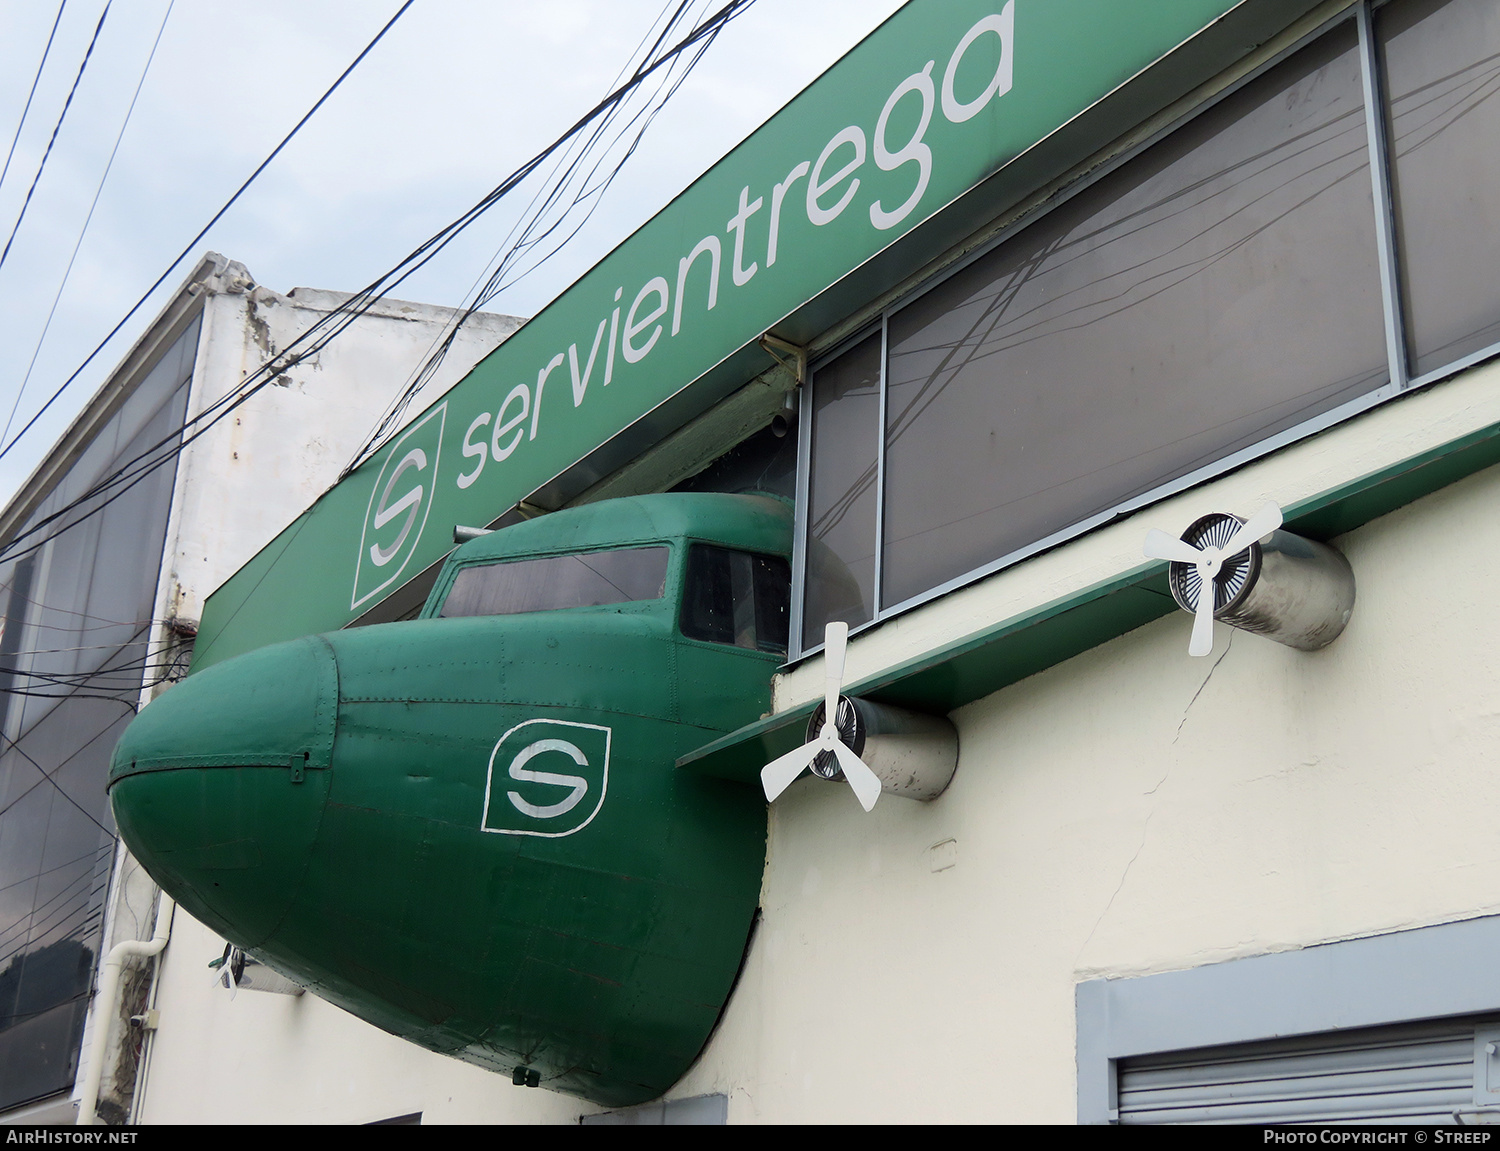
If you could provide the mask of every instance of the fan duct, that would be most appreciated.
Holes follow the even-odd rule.
[[[305,989],[299,984],[273,970],[232,944],[227,944],[222,957],[218,962],[219,976],[218,985],[234,990],[248,990],[295,996],[301,995]]]
[[[1213,577],[1214,619],[1307,652],[1324,648],[1340,635],[1349,620],[1355,600],[1355,580],[1346,557],[1332,547],[1278,529],[1237,554],[1225,557],[1217,576]],[[1231,514],[1215,513],[1195,521],[1180,538],[1198,549],[1223,547],[1245,521]],[[1204,587],[1198,566],[1173,560],[1169,565],[1168,580],[1173,599],[1184,611],[1195,612]]]
[[[836,728],[839,739],[859,757],[880,780],[882,793],[926,801],[940,796],[950,783],[957,766],[958,740],[956,728],[946,717],[924,714],[843,695],[838,697]],[[842,781],[844,776],[832,751],[822,751],[812,761],[810,770],[824,780]],[[825,704],[820,703],[810,718],[805,742],[816,742],[824,724]]]

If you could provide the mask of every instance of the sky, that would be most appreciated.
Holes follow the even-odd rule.
[[[0,0],[0,163],[16,143],[0,187],[0,293],[0,426],[17,433],[400,7],[400,0],[108,0],[68,0],[24,123],[22,116],[60,0]],[[8,501],[207,249],[241,261],[261,285],[284,292],[298,286],[353,292],[376,278],[552,141],[612,88],[623,65],[672,0],[416,0],[375,49],[46,415],[0,461],[0,501]],[[723,32],[657,119],[587,225],[554,259],[485,306],[487,310],[531,316],[889,16],[903,0],[757,0]],[[454,307],[497,253],[528,196],[510,196],[399,290],[401,298]],[[105,20],[34,191],[26,199],[103,12]],[[722,0],[693,0],[693,12],[714,11]]]

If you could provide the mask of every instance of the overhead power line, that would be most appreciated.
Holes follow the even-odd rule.
[[[0,268],[2,268],[17,235],[35,191],[40,181],[53,148],[98,40],[111,6],[112,0],[107,0],[74,80],[22,205],[15,224],[0,256]]]
[[[19,742],[0,731],[0,740],[15,751],[39,772],[43,781],[50,783],[67,802],[108,835],[113,836],[114,832],[103,824],[68,792],[56,778],[56,774],[61,771],[72,758],[65,760],[50,772],[20,746]],[[4,814],[17,804],[31,788],[21,794],[0,810],[0,815]]]
[[[380,443],[414,398],[431,379],[451,348],[460,330],[482,305],[489,284],[493,282],[492,268],[515,254],[538,219],[561,189],[558,175],[575,153],[580,138],[576,136],[566,152],[558,157],[551,171],[509,231],[496,252],[464,295],[464,304],[458,316],[440,332],[428,349],[423,361],[409,376],[401,392],[383,412],[367,440],[340,473],[340,480],[352,472]],[[626,76],[648,62],[688,5],[689,0],[682,0],[672,12],[672,0],[668,1],[611,81],[611,90]],[[639,55],[654,35],[655,39],[643,57]],[[665,18],[666,22],[658,34],[657,27]],[[518,230],[521,234],[521,241],[515,240]],[[596,132],[607,124],[607,119]]]
[[[57,871],[86,862],[90,868],[97,866],[105,852],[112,850],[112,844],[106,844],[88,850],[62,863],[22,877],[0,886],[0,894],[26,883],[33,882]]]
[[[0,458],[4,457],[78,377],[197,246],[210,229],[219,221],[325,103],[411,6],[414,0],[405,0],[401,7],[317,101],[229,199],[200,230],[138,300],[14,437],[0,449]]]
[[[8,435],[14,419],[65,289],[127,128],[171,13],[175,0],[170,0],[133,94],[120,129],[104,169],[61,280],[13,403],[12,409],[0,434],[0,443]]]
[[[0,561],[35,551],[52,538],[113,503],[156,469],[171,461],[187,446],[295,364],[314,355],[388,293],[424,266],[469,226],[596,119],[613,109],[651,76],[717,33],[722,26],[749,7],[753,0],[731,0],[675,46],[644,67],[573,124],[549,146],[516,169],[470,209],[428,239],[380,277],[324,315],[286,346],[282,352],[248,375],[240,386],[105,476],[71,502],[14,536],[0,551]],[[93,501],[98,501],[71,519],[67,518]]]
[[[7,174],[25,123],[59,25],[68,0],[62,0],[60,5],[35,75],[4,164],[0,169],[0,185],[1,187]]]
[[[556,255],[586,224],[656,118],[729,20],[749,7],[747,3],[721,19],[719,15],[702,25],[712,30],[698,42],[690,56],[677,56],[621,129],[612,131],[617,121],[630,110],[625,101],[615,103],[594,124],[589,132],[577,134],[562,153],[490,262],[493,270],[477,279],[466,304],[444,330],[396,399],[389,405],[369,437],[339,476],[341,480],[374,454],[397,429],[411,401],[433,378],[467,321],[503,291],[526,277]],[[653,65],[665,40],[697,0],[678,0],[674,11],[670,0],[612,84],[616,85],[632,68],[637,76]],[[671,13],[657,33],[655,26]],[[639,55],[655,31],[654,41]]]

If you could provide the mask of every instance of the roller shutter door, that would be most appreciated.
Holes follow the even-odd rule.
[[[1458,1112],[1466,1123],[1500,1120],[1493,1090],[1497,1061],[1494,1046],[1500,1031],[1494,1016],[1481,1019],[1438,1021],[1196,1050],[1122,1060],[1118,1063],[1118,1115],[1120,1123],[1232,1123],[1271,1124],[1312,1122],[1402,1124],[1453,1123]]]

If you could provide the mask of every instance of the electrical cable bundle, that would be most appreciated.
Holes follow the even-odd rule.
[[[121,465],[76,498],[3,543],[0,561],[26,556],[115,501],[296,363],[311,357],[552,158],[552,168],[477,285],[344,474],[379,450],[413,399],[437,371],[465,321],[504,290],[544,264],[585,225],[648,128],[728,22],[748,8],[755,0],[730,0],[669,49],[662,48],[693,7],[708,0],[681,0],[664,8],[616,80],[614,89],[552,144],[510,174],[485,197],[370,284],[325,315],[227,395]],[[0,693],[43,698],[92,698],[117,702],[132,710],[141,690],[181,677],[184,649],[171,641],[154,654],[145,645],[144,633],[152,621],[140,621],[125,642],[11,652],[8,660],[34,666],[0,666]],[[12,964],[50,936],[57,943],[85,938],[97,928],[115,835],[74,799],[55,777],[74,758],[114,728],[108,726],[49,771],[15,741],[0,733],[6,745],[34,767],[39,777],[0,810],[2,816],[45,783],[110,838],[100,849],[58,867],[80,866],[79,873],[41,905],[0,932],[0,967]],[[413,3],[407,0],[369,44],[24,427],[0,451],[8,453],[120,331]],[[70,672],[36,670],[34,657],[74,652],[107,651],[97,668]],[[27,1016],[0,1005],[0,1030]]]
[[[573,238],[588,221],[661,110],[672,97],[726,24],[750,5],[746,4],[728,6],[694,31],[709,28],[690,55],[675,57],[648,93],[643,86],[632,93],[636,101],[623,100],[608,108],[587,134],[579,133],[557,162],[486,268],[494,269],[469,293],[468,302],[449,324],[339,478],[345,478],[377,452],[402,426],[401,418],[416,395],[431,381],[465,323],[499,294],[536,271]],[[615,85],[633,67],[632,83],[657,65],[663,45],[698,0],[680,0],[674,9],[669,2],[614,81]]]
[[[694,64],[706,46],[728,22],[748,8],[754,0],[731,0],[669,49],[651,55],[629,78],[585,114],[551,144],[516,169],[471,208],[428,239],[389,270],[313,323],[280,353],[249,374],[237,389],[209,406],[140,453],[125,462],[72,501],[13,536],[0,549],[0,561],[23,557],[118,499],[156,469],[173,460],[188,445],[296,364],[313,356],[382,298],[431,260],[469,226],[581,134],[624,103],[653,76],[689,53]],[[513,269],[517,260],[503,261],[486,287],[504,288],[504,272]],[[581,191],[563,180],[552,199],[553,203],[563,187],[575,188],[574,202],[581,202],[603,188]],[[536,242],[553,230],[535,223],[523,237]],[[678,75],[667,91],[667,97],[679,86],[684,76]],[[17,436],[17,440],[35,423],[36,416]],[[0,451],[0,457],[17,442],[13,440]],[[489,299],[482,290],[477,299]]]

